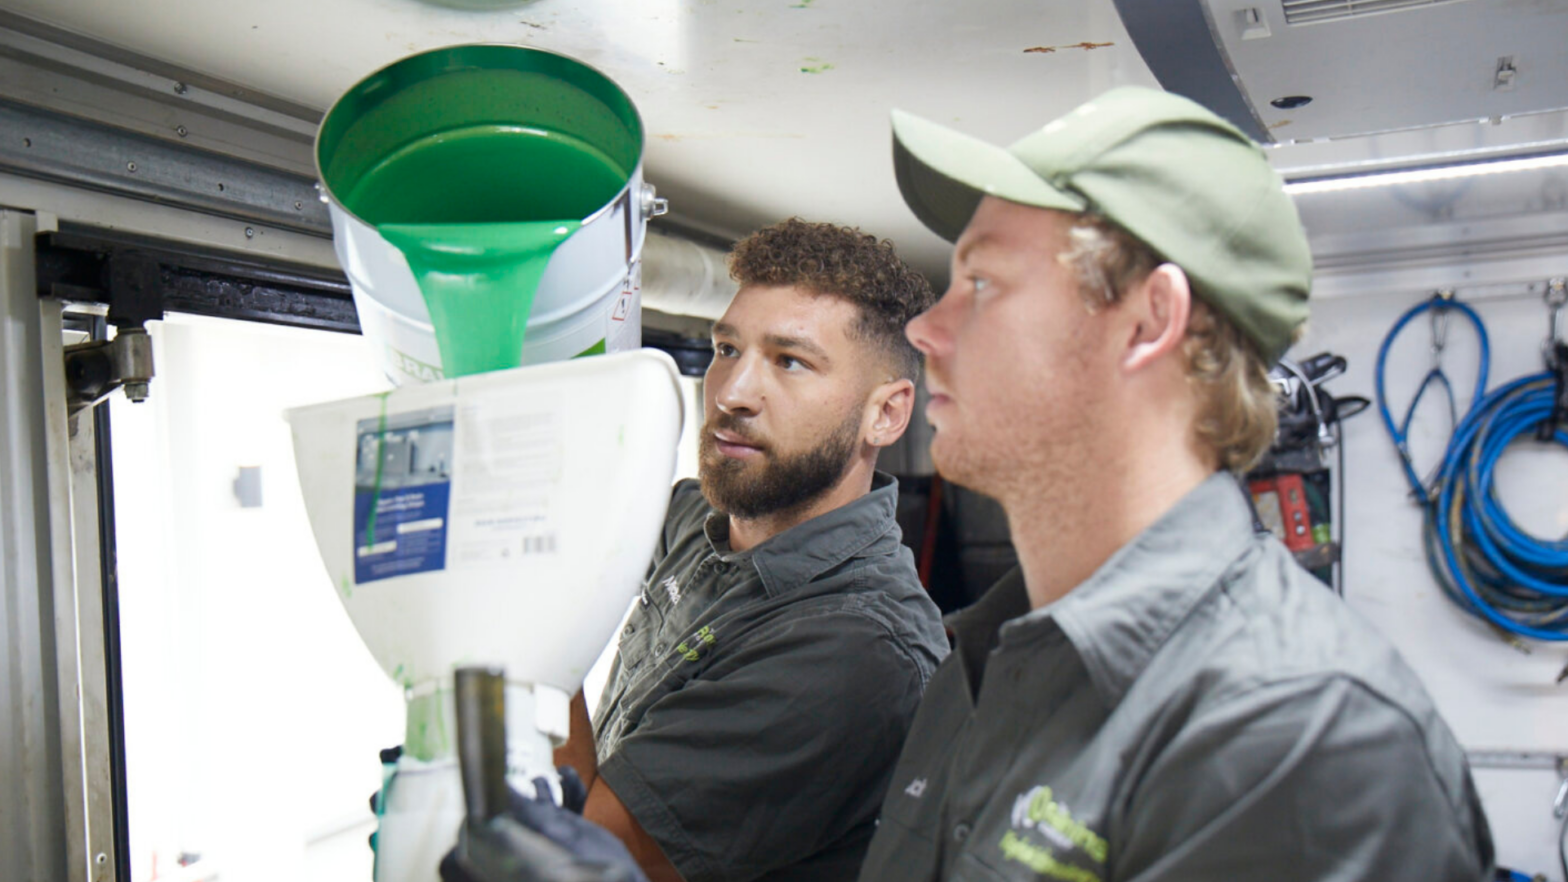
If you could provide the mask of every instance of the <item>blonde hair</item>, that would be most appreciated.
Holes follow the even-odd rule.
[[[1183,347],[1187,379],[1198,395],[1198,417],[1192,429],[1197,443],[1223,468],[1240,475],[1256,464],[1273,442],[1277,428],[1277,393],[1268,379],[1269,366],[1234,324],[1199,297],[1194,297]],[[1092,312],[1118,303],[1126,290],[1141,281],[1165,261],[1159,254],[1116,224],[1094,214],[1079,215],[1069,231],[1069,247],[1058,259],[1075,274],[1085,306]]]

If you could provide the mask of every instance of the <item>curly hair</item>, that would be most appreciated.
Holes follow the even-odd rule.
[[[920,372],[921,356],[903,334],[907,322],[930,307],[935,299],[928,281],[900,260],[891,243],[852,228],[791,218],[755,232],[738,243],[730,254],[730,276],[741,286],[793,286],[846,299],[859,307],[860,317],[851,335],[877,345],[888,355],[901,378],[915,379]]]
[[[1278,400],[1268,377],[1269,365],[1235,325],[1200,298],[1194,298],[1183,347],[1189,383],[1197,390],[1200,411],[1193,431],[1200,446],[1212,454],[1220,467],[1239,474],[1254,466],[1271,445],[1276,433]],[[1095,214],[1078,215],[1069,233],[1069,248],[1058,259],[1075,273],[1083,301],[1090,312],[1118,303],[1126,290],[1149,276],[1165,259],[1117,224]]]

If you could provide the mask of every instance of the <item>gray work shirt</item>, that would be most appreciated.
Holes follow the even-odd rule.
[[[898,490],[891,478],[878,473],[867,496],[789,529],[743,553],[730,550],[727,518],[709,507],[693,480],[677,485],[647,583],[626,625],[594,722],[600,775],[686,880],[853,880],[865,853],[891,772],[926,683],[948,649],[938,610],[924,593],[894,517]]]
[[[1223,473],[1208,479],[1063,599],[1032,612],[1017,570],[949,623],[956,648],[932,680],[899,762],[861,881],[994,880],[1289,882],[1293,880],[1481,880],[1493,865],[1490,835],[1462,751],[1414,674],[1382,635],[1296,565],[1282,544],[1253,532],[1250,508],[1234,479]]]

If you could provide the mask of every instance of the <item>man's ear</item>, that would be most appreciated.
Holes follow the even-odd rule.
[[[863,439],[869,445],[880,448],[889,446],[897,441],[908,427],[915,404],[915,387],[910,379],[900,378],[879,384],[872,392],[866,406],[866,418]]]
[[[1155,363],[1169,353],[1179,350],[1185,337],[1192,310],[1192,294],[1190,282],[1184,271],[1169,262],[1155,268],[1146,279],[1126,292],[1119,307],[1125,313],[1127,324],[1126,346],[1121,361],[1123,369],[1128,372],[1140,371]]]

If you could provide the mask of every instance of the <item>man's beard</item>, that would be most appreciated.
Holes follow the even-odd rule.
[[[755,463],[724,456],[718,450],[712,431],[722,430],[752,441],[743,421],[728,414],[720,414],[705,426],[700,446],[699,471],[702,491],[709,504],[721,513],[749,520],[803,509],[829,491],[844,475],[858,444],[860,415],[856,409],[840,426],[813,449],[793,456],[780,457],[769,447],[762,447]]]

